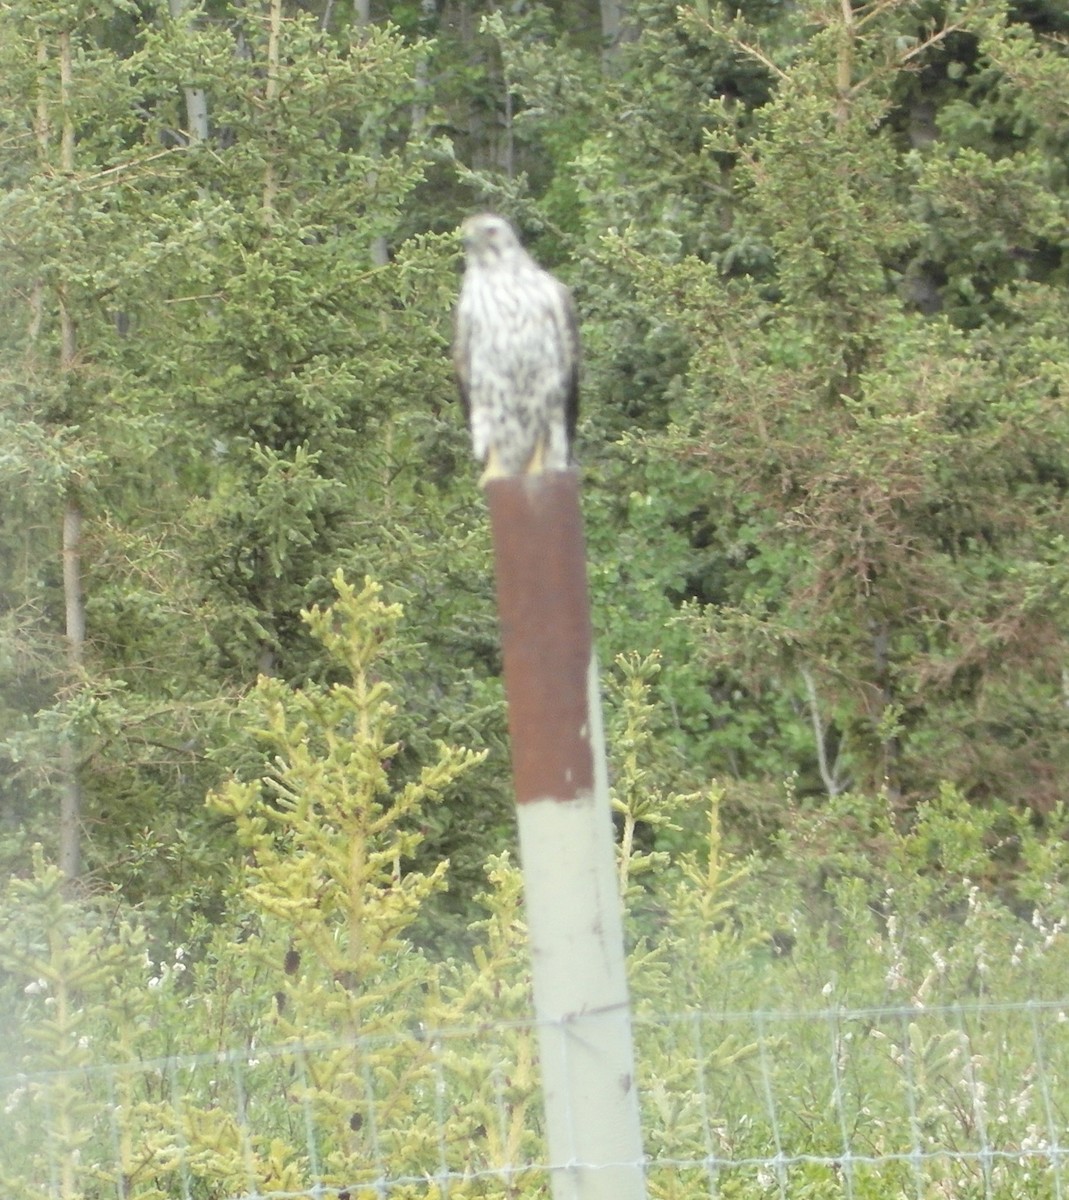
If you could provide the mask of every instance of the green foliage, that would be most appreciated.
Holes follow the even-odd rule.
[[[265,723],[258,733],[269,748],[270,775],[262,781],[230,782],[208,799],[211,809],[233,820],[245,858],[243,897],[257,917],[244,949],[258,966],[254,985],[263,988],[270,974],[277,980],[269,1011],[247,1014],[254,1023],[250,1036],[284,1042],[342,1038],[343,1048],[316,1056],[314,1071],[290,1097],[305,1106],[317,1128],[340,1132],[319,1139],[319,1171],[338,1185],[358,1182],[367,1175],[365,1126],[375,1119],[367,1106],[376,1102],[401,1122],[431,1069],[429,1061],[409,1062],[409,1047],[398,1039],[369,1049],[358,1066],[347,1046],[356,1040],[404,1031],[425,1020],[428,963],[413,955],[405,937],[423,904],[445,883],[446,861],[425,874],[409,865],[422,838],[419,827],[425,809],[485,756],[442,745],[437,760],[403,783],[391,767],[400,747],[388,735],[394,713],[387,683],[378,676],[401,615],[399,606],[384,604],[374,583],[357,592],[339,573],[334,582],[339,598],[327,609],[315,607],[304,614],[311,631],[345,673],[345,681],[293,693],[277,680],[261,678],[251,704]],[[264,1190],[297,1186],[302,1151],[265,1136],[257,1139],[253,1167],[244,1162],[240,1130],[185,1106],[191,1152],[238,1179],[249,1169]],[[395,1134],[383,1128],[378,1134],[380,1151],[387,1154]],[[364,1095],[367,1074],[379,1081],[372,1096]],[[214,950],[227,971],[233,950]]]
[[[656,760],[657,739],[654,724],[656,709],[650,701],[650,686],[661,668],[656,654],[640,660],[637,655],[617,658],[618,678],[613,680],[616,693],[616,725],[611,734],[615,771],[610,793],[613,810],[621,817],[620,852],[620,890],[626,893],[628,881],[635,872],[655,869],[664,863],[664,855],[637,851],[636,832],[640,826],[651,832],[673,828],[670,815],[673,810],[697,799],[695,795],[666,794],[657,777],[663,774],[670,778],[671,765],[659,769]]]
[[[706,44],[764,63],[775,85],[768,100],[744,115],[722,104],[705,106],[707,145],[688,160],[712,181],[730,165],[731,229],[716,250],[663,242],[664,222],[631,223],[607,243],[626,304],[637,294],[649,321],[674,321],[689,346],[684,387],[674,386],[669,427],[652,436],[651,450],[678,463],[688,509],[691,548],[667,543],[686,575],[690,611],[711,672],[729,684],[733,700],[716,743],[773,740],[780,779],[790,761],[805,792],[881,789],[910,803],[949,779],[975,799],[1007,796],[1042,809],[1057,800],[1065,724],[1059,671],[1066,626],[1062,562],[1065,461],[1061,353],[1041,334],[1064,308],[1047,247],[1060,220],[1050,128],[1025,148],[966,138],[953,114],[963,109],[1001,129],[1009,93],[1021,114],[1041,102],[1037,70],[1064,71],[1064,58],[1011,23],[998,4],[962,3],[919,36],[902,5],[876,5],[855,20],[816,13],[807,39],[780,58],[771,26],[761,47],[733,20],[691,13],[683,24]],[[937,140],[904,150],[896,125],[910,72],[947,70],[948,45],[962,51],[972,46],[966,95],[947,105]],[[1033,70],[1007,79],[998,65],[1024,48]],[[922,268],[937,283],[932,307],[913,287]],[[751,751],[741,770],[745,786],[767,765]],[[950,251],[942,237],[968,240],[969,252]],[[695,546],[714,569],[694,573]],[[760,254],[739,258],[738,246],[763,247]],[[1020,141],[1031,126],[1022,118],[1013,126]],[[958,275],[937,266],[949,253]]]
[[[12,1021],[2,1060],[5,1074],[29,1069],[39,1074],[8,1093],[4,1158],[0,1170],[5,1193],[13,1197],[38,1195],[49,1173],[54,1191],[66,1199],[84,1194],[82,1180],[92,1177],[113,1185],[142,1152],[137,1144],[147,1125],[144,1099],[138,1092],[137,1075],[120,1071],[106,1081],[94,1077],[92,1066],[114,1056],[123,1063],[158,1052],[169,1036],[161,1021],[167,1019],[151,986],[146,986],[146,939],[144,929],[124,918],[116,923],[105,905],[77,905],[65,897],[62,872],[46,862],[38,846],[34,852],[32,871],[9,882],[0,919],[0,969],[10,982],[6,1007]],[[111,1139],[114,1135],[115,1156],[103,1148]]]
[[[424,812],[482,756],[447,747],[415,777],[399,778],[389,678],[401,614],[372,583],[359,590],[336,578],[336,604],[305,614],[340,676],[334,684],[291,691],[270,678],[259,682],[247,713],[273,764],[262,780],[230,781],[209,802],[233,829],[240,852],[226,912],[193,955],[184,945],[151,952],[141,923],[112,920],[116,897],[92,904],[65,896],[62,878],[38,853],[32,875],[11,882],[0,913],[0,981],[19,1034],[6,1044],[0,1076],[7,1194],[37,1195],[44,1179],[65,1200],[120,1186],[131,1197],[374,1186],[384,1179],[397,1195],[446,1169],[458,1194],[485,1195],[510,1171],[513,1195],[544,1194],[544,1164],[519,874],[505,855],[487,863],[486,915],[470,925],[471,959],[433,960],[407,940],[444,874],[412,867]],[[686,1195],[714,1137],[725,1186],[741,1197],[763,1195],[777,1150],[792,1187],[830,1197],[844,1194],[842,1179],[817,1160],[852,1149],[871,1157],[978,1144],[977,1121],[990,1122],[999,1146],[1042,1136],[1044,1104],[1061,1077],[1051,1009],[969,1008],[970,999],[1058,996],[1065,971],[1065,862],[1042,832],[1007,808],[983,816],[948,787],[899,831],[882,803],[846,793],[827,806],[797,805],[775,858],[733,859],[721,834],[722,788],[700,799],[706,826],[698,848],[654,856],[635,846],[620,873],[647,897],[630,961],[651,1195]],[[626,819],[666,831],[691,798],[670,795],[656,781],[665,767],[650,699],[656,660],[619,662],[618,807]],[[1044,871],[1041,896],[1000,898],[1006,854]],[[967,1158],[925,1161],[922,1178],[973,1192],[980,1168]],[[900,1162],[856,1163],[851,1195],[897,1184]],[[1028,1176],[998,1167],[999,1195],[1030,1196]],[[1040,1078],[1019,1075],[1038,1044],[1045,1048]],[[812,1012],[818,994],[833,1012]]]
[[[244,755],[223,718],[260,670],[296,682],[317,676],[319,651],[298,617],[302,606],[327,599],[337,566],[394,579],[401,590],[439,597],[443,572],[460,573],[481,557],[471,543],[472,515],[452,483],[463,437],[455,421],[440,415],[441,393],[451,386],[443,350],[453,287],[452,242],[398,234],[399,210],[424,174],[430,142],[408,124],[424,48],[384,26],[326,36],[309,16],[283,16],[276,33],[250,9],[237,25],[167,15],[164,5],[118,35],[88,11],[71,14],[72,81],[63,85],[60,44],[32,14],[5,13],[3,118],[18,150],[7,161],[3,368],[9,476],[20,498],[3,516],[4,622],[13,649],[3,655],[5,811],[47,842],[55,831],[57,731],[77,724],[87,866],[182,922],[217,907],[222,848],[199,813],[199,797]],[[61,576],[52,545],[67,487],[74,483],[85,515],[82,573],[90,633],[83,678],[71,680],[63,657]],[[439,737],[463,720],[454,705],[415,685],[425,721],[412,714],[419,754],[428,724]],[[458,631],[445,604],[443,628],[461,661],[482,662],[486,637],[478,621]],[[59,321],[65,309],[77,327],[77,369],[59,370]],[[501,795],[488,787],[472,821],[493,828]],[[192,84],[204,95],[209,131],[194,126],[186,103]],[[182,838],[201,878],[184,877],[167,848]],[[66,115],[71,121],[73,171],[57,171]],[[464,834],[439,821],[436,845],[447,854]],[[470,853],[462,865],[468,901],[478,883]],[[389,236],[393,257],[379,263],[372,250]]]
[[[4,1070],[53,1073],[59,1084],[17,1088],[7,1107],[18,1143],[5,1163],[12,1195],[31,1195],[50,1169],[59,1172],[64,1200],[120,1172],[134,1195],[164,1195],[169,1177],[237,1190],[253,1179],[260,1190],[297,1189],[312,1173],[339,1186],[374,1178],[380,1167],[368,1167],[370,1136],[378,1154],[419,1176],[437,1165],[437,1128],[419,1096],[435,1097],[436,1050],[419,1032],[459,1022],[485,1004],[488,977],[518,969],[520,947],[511,936],[519,900],[517,876],[503,861],[494,868],[490,917],[476,929],[486,940],[473,968],[443,969],[414,949],[408,937],[421,910],[446,881],[445,860],[426,873],[412,867],[427,809],[450,793],[485,755],[440,744],[437,758],[405,780],[390,729],[395,713],[382,672],[390,661],[402,609],[382,601],[377,584],[357,589],[336,576],[336,603],[303,614],[342,680],[293,692],[275,679],[262,678],[247,703],[245,715],[268,750],[269,772],[263,779],[228,782],[209,797],[210,810],[232,822],[240,855],[226,911],[193,960],[176,946],[157,964],[147,955],[144,923],[115,926],[101,912],[65,897],[61,874],[37,855],[33,879],[13,881],[3,909],[0,968],[26,996],[17,1013],[27,1041],[12,1046]],[[84,1082],[106,1045],[121,1053],[123,1063],[160,1056],[174,1038],[185,1054],[265,1045],[264,1063],[232,1059],[230,1077],[203,1079],[194,1060],[183,1071],[181,1104],[158,1093],[154,1074],[122,1069],[102,1082],[122,1091],[119,1156],[108,1163],[107,1115],[115,1094]],[[533,1063],[529,1036],[518,1031],[512,1040],[526,1066],[514,1078],[517,1113],[512,1131],[492,1156],[517,1153],[526,1136]],[[507,998],[499,988],[495,997],[513,1011],[526,1011],[528,1002],[522,968]],[[479,1080],[487,1068],[466,1049],[451,1056]],[[297,1110],[315,1127],[315,1160],[309,1157],[307,1127],[290,1122]],[[237,1113],[256,1111],[259,1129],[250,1136]],[[43,1104],[49,1114],[42,1139],[33,1116]],[[482,1112],[487,1100],[474,1094],[463,1114]],[[296,1060],[285,1046],[308,1048]]]
[[[414,779],[399,783],[393,765],[401,746],[387,737],[395,711],[388,701],[388,685],[376,675],[384,647],[392,641],[401,609],[381,602],[377,585],[369,583],[359,593],[338,574],[334,580],[339,599],[327,610],[316,607],[304,614],[311,630],[335,662],[345,665],[346,681],[293,693],[278,680],[262,677],[251,701],[267,723],[259,735],[269,748],[270,776],[264,781],[232,782],[209,799],[212,809],[235,820],[239,844],[250,857],[245,895],[257,908],[284,923],[297,954],[314,956],[323,978],[347,977],[353,990],[362,990],[366,974],[379,971],[384,958],[397,953],[401,938],[426,900],[443,885],[447,863],[441,860],[428,875],[407,868],[422,839],[419,823],[432,801],[437,800],[486,755],[439,745],[437,760],[423,765]],[[350,1013],[350,1028],[361,1029],[357,1006]],[[297,991],[321,1009],[307,985]]]
[[[339,4],[16,3],[1,10],[0,323],[0,856],[13,876],[0,910],[0,1000],[14,1033],[0,1042],[5,1196],[203,1196],[361,1184],[426,1196],[444,1163],[453,1195],[544,1192],[540,1173],[493,1174],[544,1159],[529,1000],[488,536],[446,361],[460,214],[474,204],[500,206],[577,292],[586,354],[581,440],[593,609],[606,693],[647,1137],[652,1194],[1045,1196],[1053,1182],[1042,1164],[1067,1076],[1055,1007],[998,1005],[1060,998],[1065,975],[1066,561],[1066,18],[1057,3],[985,1],[630,4],[631,34],[606,53],[594,4],[372,6],[370,20]],[[87,875],[66,889],[51,865],[65,746],[76,751]],[[72,496],[86,520],[80,562],[89,630],[80,662],[67,653],[59,528]],[[1021,1149],[1021,1161],[939,1158],[995,1141]]]

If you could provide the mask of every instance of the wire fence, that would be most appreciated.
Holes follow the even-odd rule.
[[[548,1196],[552,1172],[605,1164],[549,1163],[544,1150],[533,1022],[491,1021],[478,1026],[267,1045],[0,1078],[0,1180],[7,1196],[264,1200],[428,1196]],[[1069,999],[1063,1002],[985,1003],[948,1006],[668,1014],[635,1020],[635,1035],[648,1187],[652,1197],[868,1197],[1054,1198],[1066,1197],[1069,1107]],[[561,1026],[564,1052],[579,1028]]]

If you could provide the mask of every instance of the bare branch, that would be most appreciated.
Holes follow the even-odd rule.
[[[806,687],[808,703],[815,741],[818,765],[822,781],[829,796],[836,796],[844,790],[844,786],[839,777],[836,763],[828,765],[825,731],[819,710],[819,702],[812,674],[807,668],[803,667],[800,672]]]
[[[781,80],[788,80],[788,73],[779,67],[758,48],[740,40],[735,40],[734,45],[740,50],[762,64],[771,72]]]

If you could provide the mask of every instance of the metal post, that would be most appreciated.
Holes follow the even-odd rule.
[[[554,1200],[644,1200],[646,1192],[621,923],[596,661],[593,650],[577,472],[562,471],[489,481],[485,489],[491,518],[518,821]]]

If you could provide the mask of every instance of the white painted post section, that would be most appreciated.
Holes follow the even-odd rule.
[[[631,1025],[597,670],[592,645],[577,474],[571,471],[489,482],[486,487],[492,522],[523,876],[554,1200],[646,1200],[645,1172],[633,1057]]]
[[[567,801],[546,798],[526,802],[517,808],[531,954],[549,1147],[554,1164],[576,1164],[553,1171],[553,1200],[642,1200],[645,1196],[641,1133],[634,1076],[629,999],[625,974],[620,908],[607,789],[603,771],[598,771],[593,793]],[[591,712],[600,714],[596,662],[589,665]],[[591,729],[594,747],[602,746],[600,729]]]

